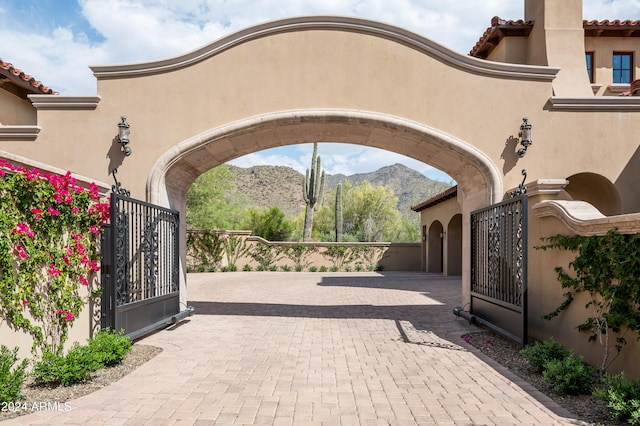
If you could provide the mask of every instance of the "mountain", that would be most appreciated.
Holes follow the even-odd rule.
[[[288,215],[293,216],[298,215],[304,208],[302,189],[304,175],[291,168],[283,166],[255,166],[248,168],[243,168],[229,165],[229,170],[235,177],[233,187],[229,189],[230,196],[243,200],[253,207],[270,207],[277,206]],[[450,187],[448,183],[432,180],[415,170],[400,164],[389,165],[374,172],[358,174],[347,176],[342,174],[326,175],[325,190],[335,188],[338,184],[349,180],[354,186],[366,180],[374,186],[384,186],[392,191],[398,199],[397,208],[404,217],[417,217],[410,207],[428,199],[444,191]]]

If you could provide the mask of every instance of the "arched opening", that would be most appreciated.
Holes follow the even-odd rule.
[[[446,275],[462,275],[462,214],[457,214],[448,222],[446,233]]]
[[[620,198],[617,190],[613,184],[606,178],[600,175],[593,173],[580,173],[568,177],[569,184],[564,189],[569,196],[574,200],[586,201],[594,206],[602,213],[607,216],[622,214]]]
[[[475,209],[500,201],[503,195],[503,185],[501,173],[493,161],[470,143],[428,126],[402,118],[379,113],[348,110],[305,110],[275,112],[245,119],[212,129],[178,143],[156,160],[147,181],[147,200],[152,203],[170,207],[184,213],[186,209],[186,194],[189,187],[199,175],[212,168],[252,152],[279,146],[318,141],[328,141],[365,145],[382,149],[404,155],[426,163],[445,172],[456,181],[463,217]],[[185,244],[186,224],[182,213],[180,226],[182,259],[181,288],[186,285],[186,248]],[[463,289],[468,278],[468,256],[463,256]],[[463,240],[468,240],[468,221],[463,221]],[[440,263],[439,272],[442,272],[442,242],[440,242]],[[463,241],[463,247],[470,245]]]
[[[438,221],[434,221],[429,227],[428,233],[427,264],[427,271],[435,273],[443,273],[443,269],[444,255],[443,250],[444,246],[443,242],[445,234],[442,223]]]

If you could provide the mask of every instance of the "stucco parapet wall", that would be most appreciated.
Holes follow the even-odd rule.
[[[33,168],[53,174],[64,176],[68,171],[43,163],[36,161],[17,155],[1,150],[0,151],[0,158],[6,159],[16,166],[21,166],[27,168]],[[97,181],[82,175],[76,174],[72,172],[71,174],[80,184],[92,182],[98,187],[98,191],[101,196],[106,196],[111,189],[111,185],[106,183]]]
[[[62,110],[66,109],[75,110],[95,110],[101,97],[94,95],[68,96],[58,95],[27,95],[35,108],[40,110],[51,109]]]
[[[41,129],[39,126],[29,125],[0,125],[0,141],[6,141],[4,140],[14,141],[19,140],[30,141],[34,141],[37,137]]]
[[[640,111],[640,97],[612,96],[595,96],[593,97],[581,97],[575,98],[553,97],[549,98],[550,109],[555,110],[564,110],[592,112],[621,111]]]
[[[91,70],[98,79],[133,77],[168,72],[190,66],[241,44],[261,38],[288,32],[316,30],[328,30],[353,32],[386,39],[406,46],[433,57],[454,67],[473,73],[503,78],[550,81],[555,78],[560,69],[545,66],[520,65],[487,61],[457,53],[428,39],[401,28],[377,22],[354,18],[334,16],[312,16],[310,17],[298,17],[270,22],[250,27],[220,39],[201,48],[180,56],[153,62],[107,66],[90,66]]]
[[[555,217],[559,219],[575,234],[584,236],[605,235],[609,230],[616,229],[618,233],[626,234],[634,234],[640,232],[640,214],[636,213],[623,215],[611,216],[605,216],[592,205],[584,201],[566,200],[547,200],[534,205],[532,209],[536,217]]]

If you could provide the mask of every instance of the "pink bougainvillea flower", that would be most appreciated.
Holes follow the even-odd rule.
[[[89,284],[87,277],[83,275],[79,275],[79,279],[82,284],[82,285],[86,286],[90,285]]]
[[[90,260],[92,261],[88,262],[89,272],[97,272],[100,270],[100,266],[98,264],[96,260]]]
[[[28,305],[29,302],[26,300],[22,300],[22,305],[24,306]]]
[[[26,259],[27,258],[27,254],[22,246],[19,245],[13,248],[13,254],[18,256],[22,259]]]
[[[56,313],[64,317],[63,319],[66,321],[70,321],[74,319],[75,317],[73,313],[68,311],[62,310],[57,310]]]
[[[47,210],[49,211],[47,212],[53,216],[58,216],[60,215],[60,211],[50,206]]]
[[[90,225],[90,229],[92,233],[97,235],[98,234],[100,233],[100,229],[96,226],[92,225],[91,227]]]
[[[31,230],[29,225],[25,223],[17,223],[15,229],[11,232],[14,234],[21,235],[25,235],[30,237],[33,238],[35,234],[32,230]]]
[[[74,206],[72,209],[72,211],[74,214],[78,214],[79,213],[79,209],[78,208]]]
[[[53,276],[57,276],[61,275],[62,271],[58,268],[55,265],[51,264],[48,269],[48,273],[52,275]]]

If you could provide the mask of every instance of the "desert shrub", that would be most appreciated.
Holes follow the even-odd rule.
[[[92,372],[97,371],[101,366],[100,362],[94,358],[94,355],[89,346],[75,343],[65,356],[49,352],[43,353],[41,359],[35,363],[34,369],[32,375],[36,383],[41,384],[58,384],[66,386],[87,380]]]
[[[21,390],[24,381],[25,371],[28,364],[28,360],[24,359],[19,363],[15,365],[18,360],[17,353],[19,348],[10,349],[4,345],[0,345],[0,402],[12,402],[24,399]]]
[[[607,405],[612,418],[634,425],[640,425],[640,380],[629,381],[625,376],[624,372],[616,374],[605,373],[603,381],[603,387],[599,388],[594,391],[594,395],[607,402]]]
[[[125,336],[123,331],[118,333],[107,330],[99,332],[91,339],[89,339],[88,344],[90,351],[93,355],[95,360],[99,362],[102,366],[106,367],[120,363],[124,359],[131,349],[131,340]]]
[[[582,356],[576,356],[571,353],[563,359],[548,360],[544,366],[544,370],[542,374],[545,381],[552,385],[554,391],[564,394],[575,395],[586,395],[592,393],[595,375],[598,368],[585,364]]]
[[[521,354],[528,360],[531,367],[540,373],[544,370],[546,363],[550,361],[561,360],[567,357],[570,353],[570,351],[563,347],[560,343],[556,342],[552,337],[542,342],[536,342],[533,344],[527,346],[521,350]]]

